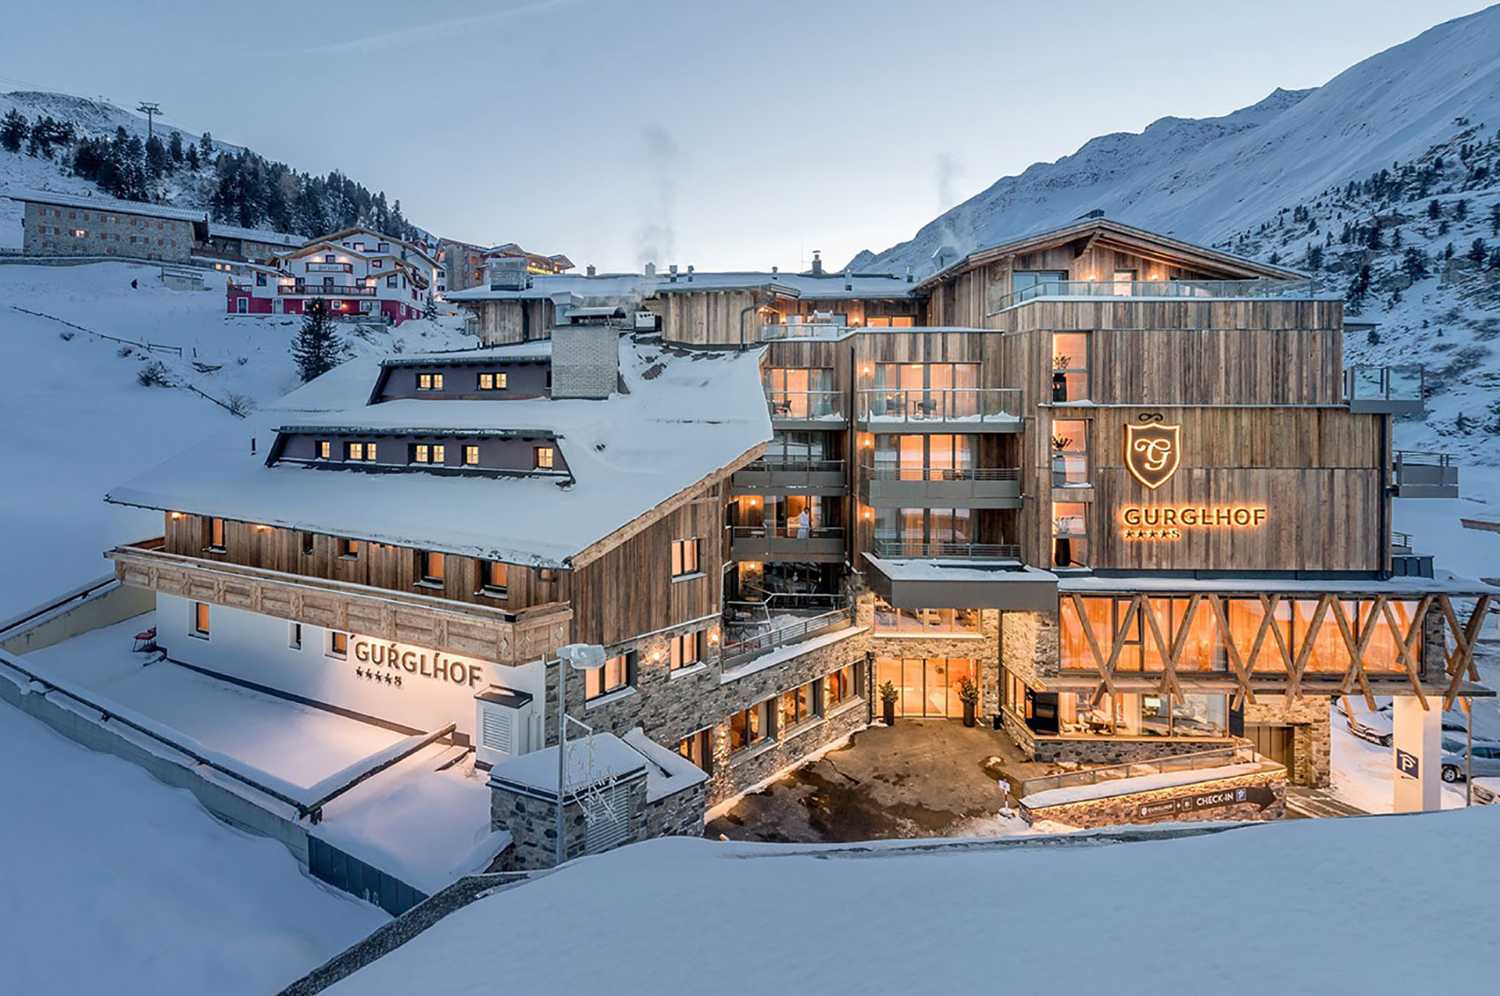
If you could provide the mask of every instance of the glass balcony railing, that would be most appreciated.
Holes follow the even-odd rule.
[[[842,391],[767,391],[767,402],[769,413],[773,419],[842,422],[847,421],[847,411],[846,396]]]
[[[984,560],[1020,562],[1020,547],[1016,544],[995,544],[948,542],[933,542],[892,537],[876,536],[872,544],[872,552],[878,557],[890,559],[943,559]]]
[[[909,423],[930,421],[955,422],[1019,421],[1021,410],[1021,390],[1011,388],[940,388],[902,390],[880,389],[863,389],[858,392],[858,413],[861,421]]]
[[[791,323],[787,324],[769,324],[760,326],[760,341],[768,341],[798,339],[837,339],[849,333],[852,329],[843,323]]]
[[[1425,369],[1419,365],[1388,366],[1354,365],[1344,370],[1344,397],[1353,412],[1382,412],[1392,414],[1422,414],[1425,409]]]
[[[989,314],[995,314],[1035,299],[1065,297],[1145,299],[1233,299],[1256,298],[1304,299],[1319,296],[1317,282],[1310,280],[1281,280],[1257,279],[1250,280],[1091,281],[1087,280],[1061,280],[1041,282],[1021,289],[1003,297]]]

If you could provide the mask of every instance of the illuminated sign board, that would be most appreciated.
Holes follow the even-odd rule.
[[[1207,504],[1179,503],[1175,504],[1123,504],[1117,511],[1126,541],[1175,541],[1181,539],[1185,530],[1256,529],[1265,524],[1269,511],[1264,504],[1242,503]],[[1181,426],[1164,424],[1161,414],[1148,413],[1140,415],[1141,425],[1126,425],[1124,435],[1124,463],[1131,476],[1148,489],[1155,490],[1171,479],[1181,465],[1182,437]]]
[[[484,682],[484,670],[481,664],[432,651],[357,637],[351,641],[357,676],[397,687],[412,679],[422,679],[470,688]]]

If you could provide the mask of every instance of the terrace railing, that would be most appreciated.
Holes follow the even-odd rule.
[[[770,324],[759,326],[760,341],[769,341],[795,339],[837,339],[852,331],[848,325],[831,323],[794,323],[790,324]]]
[[[764,654],[851,625],[853,620],[853,606],[848,596],[825,594],[790,594],[776,593],[759,602],[727,602],[724,615],[726,638],[721,650],[721,666],[728,668],[744,663]]]
[[[1344,370],[1344,397],[1351,410],[1358,412],[1382,412],[1394,414],[1421,414],[1425,409],[1425,369],[1419,365],[1384,366],[1366,365],[1354,365]]]
[[[1053,789],[1094,785],[1139,776],[1214,768],[1253,762],[1272,763],[1257,753],[1253,746],[1242,744],[1234,746],[1182,754],[1151,760],[1088,768],[1024,780],[1020,786],[1018,797],[1023,799],[1036,793]]]
[[[848,416],[846,398],[843,392],[830,390],[808,391],[773,391],[767,390],[767,407],[772,418],[786,420],[828,421],[832,422],[847,421]]]
[[[886,537],[876,537],[872,543],[872,551],[878,557],[890,559],[950,559],[1019,562],[1021,556],[1019,544],[949,543],[917,541]]]
[[[306,284],[287,285],[283,284],[278,286],[278,294],[283,295],[350,297],[366,296],[373,297],[377,294],[374,286],[317,284],[308,283]]]
[[[1248,280],[1093,281],[1085,280],[1058,280],[1041,282],[1006,295],[989,314],[994,314],[1039,298],[1063,297],[1173,299],[1301,299],[1318,296],[1318,285],[1313,280],[1283,280],[1256,279]]]
[[[1021,390],[1013,388],[960,388],[896,389],[874,388],[858,390],[858,416],[861,422],[874,421],[908,423],[935,421],[960,421],[968,423],[1009,422],[1019,419],[1021,414]]]
[[[1020,472],[1018,468],[981,468],[967,467],[955,468],[909,467],[876,464],[863,466],[862,471],[867,478],[875,480],[946,482],[981,481],[1008,481],[1019,480]]]

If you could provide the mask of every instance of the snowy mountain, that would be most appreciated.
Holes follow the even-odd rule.
[[[1018,176],[1006,177],[926,225],[910,240],[879,253],[863,252],[851,262],[857,269],[931,271],[934,252],[947,247],[950,261],[975,247],[1058,226],[1097,210],[1115,219],[1198,242],[1213,243],[1327,187],[1363,176],[1395,161],[1411,159],[1451,136],[1457,118],[1500,125],[1500,6],[1439,25],[1417,37],[1355,65],[1318,89],[1299,91],[1278,90],[1256,104],[1222,117],[1205,119],[1163,118],[1138,134],[1117,133],[1093,139],[1069,157],[1032,166]]]

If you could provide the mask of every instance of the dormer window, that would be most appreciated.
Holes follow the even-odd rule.
[[[444,584],[445,576],[445,556],[442,552],[430,551],[422,551],[421,556],[421,580],[422,584],[440,586]]]
[[[496,561],[486,561],[483,565],[482,593],[491,597],[504,598],[508,595],[508,564]]]
[[[377,445],[373,442],[347,442],[345,446],[345,456],[348,461],[357,462],[374,462],[377,457]]]
[[[442,391],[444,386],[444,375],[439,372],[425,372],[417,374],[417,388],[421,391]]]
[[[420,464],[443,464],[445,460],[445,446],[441,444],[414,444],[411,449],[411,458],[410,462]]]
[[[534,469],[549,470],[554,469],[555,459],[555,449],[550,446],[539,446],[534,448]]]
[[[389,251],[389,243],[381,241],[377,245],[377,251],[381,252],[385,252]]]
[[[478,374],[478,389],[483,391],[506,390],[508,386],[508,372],[483,372]]]

